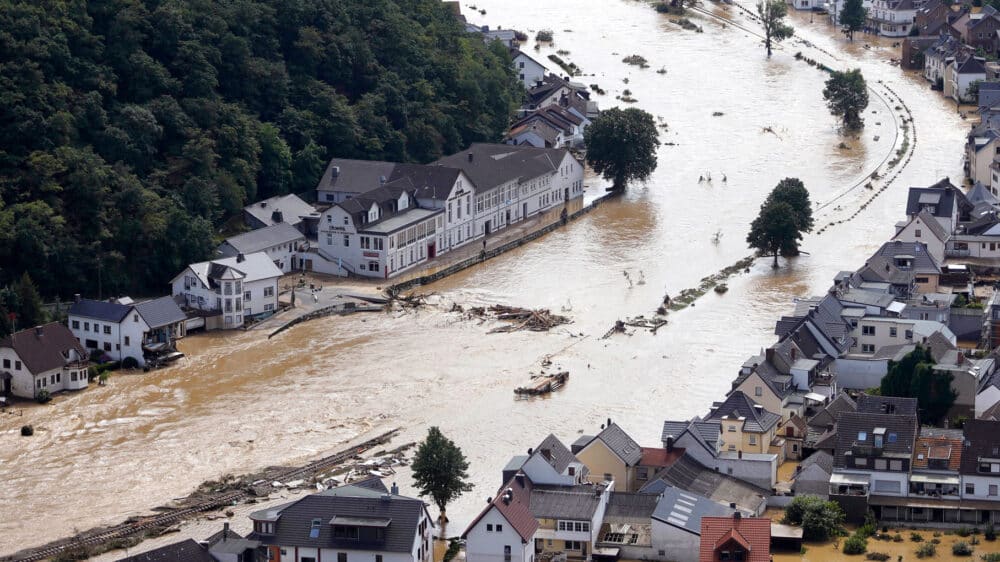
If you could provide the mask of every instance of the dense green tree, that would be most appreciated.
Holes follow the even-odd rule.
[[[853,41],[853,37],[854,33],[863,29],[865,23],[867,12],[863,5],[863,0],[845,0],[844,6],[838,16],[843,31],[850,41]]]
[[[17,326],[21,329],[43,324],[46,318],[41,297],[35,285],[27,271],[25,271],[14,287],[17,301],[17,316],[16,320]]]
[[[761,205],[760,212],[752,223],[747,238],[747,242],[750,247],[756,249],[760,255],[774,255],[773,267],[778,268],[778,254],[795,255],[798,251],[798,243],[802,238],[802,218],[788,201],[776,200],[770,197]]]
[[[764,42],[768,57],[772,56],[772,48],[774,43],[778,43],[785,39],[792,37],[794,33],[794,28],[789,25],[784,21],[787,14],[787,4],[782,0],[762,0],[757,3],[757,12],[764,30],[765,37]]]
[[[779,182],[769,195],[764,204],[766,206],[778,202],[785,202],[792,208],[795,225],[799,232],[811,232],[814,222],[812,214],[812,208],[808,191],[800,180],[796,178],[785,178]],[[792,240],[781,248],[781,253],[786,256],[799,255],[796,240]]]
[[[585,142],[587,146],[587,163],[607,180],[613,180],[612,190],[622,191],[633,180],[646,180],[657,167],[656,149],[660,146],[657,127],[652,115],[640,109],[630,108],[624,110],[613,108],[602,112],[585,131]]]
[[[786,524],[801,525],[803,530],[803,538],[808,541],[824,541],[839,534],[845,519],[845,515],[839,504],[833,501],[827,501],[820,497],[811,495],[801,495],[794,498],[791,504],[787,507],[782,522]]]
[[[849,130],[855,130],[863,128],[864,122],[861,115],[869,103],[868,89],[860,68],[847,71],[831,71],[831,76],[826,82],[823,95],[832,114],[842,119],[844,127]]]
[[[452,441],[443,435],[437,427],[429,427],[427,438],[419,445],[412,464],[413,477],[421,496],[430,496],[439,509],[442,520],[446,520],[445,513],[445,506],[463,493],[472,490],[472,484],[466,481],[468,464],[460,448]]]
[[[159,293],[186,262],[209,258],[220,229],[248,200],[314,188],[330,156],[427,162],[477,141],[499,141],[523,95],[506,49],[469,34],[440,0],[380,0],[347,2],[304,0],[146,0],[0,0],[0,286],[13,287],[28,270],[42,295],[97,294],[99,284],[108,292]]]
[[[880,393],[885,396],[913,397],[918,401],[921,423],[935,425],[939,424],[945,417],[953,405],[957,395],[951,385],[954,376],[947,372],[935,370],[933,358],[928,348],[919,345],[898,362],[890,361],[887,373],[881,381]]]

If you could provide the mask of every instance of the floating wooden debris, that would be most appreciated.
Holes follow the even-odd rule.
[[[488,311],[494,315],[496,319],[512,322],[512,324],[495,328],[488,333],[502,333],[522,330],[541,331],[547,331],[557,326],[569,323],[571,318],[551,313],[548,309],[531,310],[523,308],[500,305],[494,305],[489,307]]]
[[[548,394],[564,386],[569,376],[569,371],[563,371],[555,374],[543,375],[537,378],[528,386],[515,389],[515,394],[519,396],[532,396]]]
[[[659,328],[667,324],[667,320],[660,318],[646,318],[641,315],[637,317],[628,319],[623,323],[627,326],[636,328],[649,329],[654,335]]]

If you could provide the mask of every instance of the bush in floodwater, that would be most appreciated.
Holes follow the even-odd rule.
[[[35,400],[40,404],[45,404],[51,400],[51,396],[48,390],[43,389],[37,392],[35,396]]]
[[[671,9],[670,5],[666,2],[660,2],[655,6],[655,10],[659,13],[670,13]]]
[[[443,558],[443,562],[450,562],[459,552],[461,548],[461,544],[459,540],[454,538],[449,540],[448,548],[446,551]]]
[[[984,536],[985,540],[990,541],[996,541],[997,535],[995,528],[991,525],[987,526],[984,532]]]
[[[985,562],[1000,562],[1000,553],[989,553],[981,555],[981,559]]]
[[[539,30],[536,35],[536,41],[545,42],[549,42],[553,41],[553,34],[552,30]]]
[[[973,533],[970,528],[963,526],[958,528],[954,533],[963,538],[969,536]]]
[[[876,552],[866,553],[866,560],[872,560],[882,562],[888,561],[891,557],[885,553]]]
[[[866,552],[867,548],[867,540],[862,534],[856,533],[844,541],[843,552],[844,554],[851,555],[862,554]]]
[[[917,549],[916,554],[918,558],[933,558],[936,554],[936,545],[929,543],[924,543]]]
[[[126,356],[122,361],[121,365],[123,369],[133,369],[137,368],[139,364],[137,358],[130,356]]]
[[[27,436],[31,436],[35,433],[34,432],[33,426],[29,424],[30,425],[24,425],[22,426],[20,431],[22,436],[29,437]]]
[[[958,556],[971,556],[973,551],[972,547],[966,542],[961,541],[955,543],[952,547],[952,551],[953,555]]]
[[[913,542],[922,542],[923,540],[923,536],[916,532],[911,532],[910,539]]]

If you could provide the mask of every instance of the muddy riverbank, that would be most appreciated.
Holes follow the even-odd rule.
[[[889,235],[903,214],[906,186],[932,184],[940,176],[960,177],[965,123],[921,78],[887,64],[896,53],[886,43],[850,44],[828,26],[793,13],[797,34],[837,58],[791,40],[768,61],[756,37],[715,19],[692,15],[705,32],[685,31],[644,4],[628,0],[478,0],[488,16],[469,15],[474,23],[555,30],[555,45],[538,51],[542,60],[557,48],[592,75],[578,80],[597,83],[609,93],[595,98],[607,109],[626,87],[645,109],[669,124],[654,177],[567,227],[426,288],[464,306],[500,303],[570,312],[573,332],[487,334],[494,325],[465,322],[439,308],[318,320],[297,326],[269,340],[263,332],[197,335],[181,341],[187,357],[173,367],[147,374],[112,377],[109,385],[58,398],[49,407],[27,407],[23,418],[0,417],[0,472],[8,484],[0,508],[19,516],[0,521],[0,552],[10,552],[99,524],[110,524],[188,493],[206,479],[319,457],[363,432],[404,426],[399,442],[420,440],[429,425],[438,425],[466,451],[475,488],[449,509],[450,533],[459,533],[499,484],[499,470],[509,457],[534,446],[550,431],[569,441],[612,417],[643,444],[656,445],[663,419],[700,415],[725,392],[743,359],[772,342],[774,321],[794,297],[824,292],[837,270],[854,268]],[[776,271],[763,259],[729,280],[726,294],[705,293],[692,308],[670,313],[670,323],[656,332],[599,340],[615,320],[649,314],[653,305],[748,255],[744,238],[761,200],[785,176],[801,177],[817,203],[837,202],[817,209],[817,225],[833,223],[824,233],[807,236],[802,246],[810,255],[783,261]],[[821,73],[793,57],[797,51],[836,67],[860,66],[871,84],[881,80],[909,105],[920,134],[912,159],[894,183],[851,220],[842,223],[869,200],[869,189],[850,189],[892,150],[889,109],[866,114],[866,132],[845,140],[823,102]],[[561,351],[553,359],[572,374],[567,385],[548,398],[514,401],[512,389],[523,385],[543,357]],[[648,59],[650,68],[642,69],[620,62],[633,53]],[[410,478],[403,470],[396,476],[403,493],[413,493]],[[16,430],[26,422],[36,426],[35,438],[21,438]],[[753,28],[735,9],[706,4]],[[628,287],[622,272],[646,281]],[[728,181],[697,182],[707,172]]]

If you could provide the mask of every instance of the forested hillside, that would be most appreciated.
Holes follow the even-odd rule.
[[[314,188],[327,160],[332,156],[425,162],[460,149],[473,141],[498,141],[521,94],[504,48],[468,34],[438,0],[0,0],[0,286],[16,284],[27,270],[43,296],[96,295],[100,278],[104,294],[166,292],[168,280],[188,262],[209,257],[218,228],[252,199]]]

